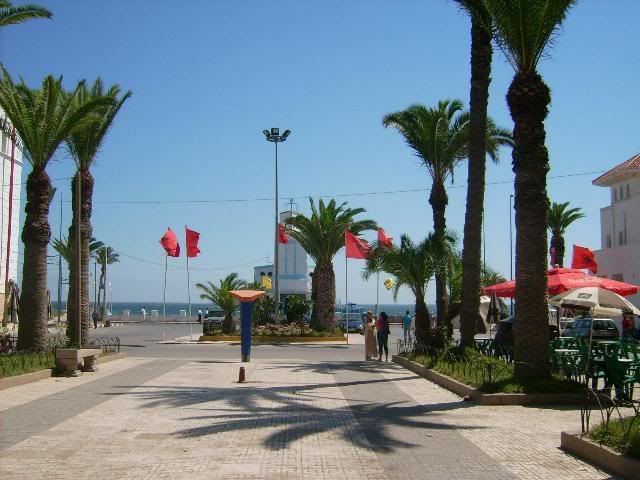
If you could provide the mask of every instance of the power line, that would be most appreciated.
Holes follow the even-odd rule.
[[[265,256],[256,259],[245,263],[232,265],[212,267],[190,267],[190,270],[206,271],[217,270],[223,270],[251,265],[255,264],[256,262],[264,260],[270,258]],[[145,263],[157,266],[164,267],[163,263],[150,260],[126,254],[119,252],[120,256]],[[174,269],[186,270],[186,267],[171,265],[167,268]],[[117,264],[111,264],[111,267],[117,266]]]
[[[101,200],[96,200],[92,202],[95,204],[111,204],[154,205],[177,204],[208,204],[231,203],[269,202],[275,199],[272,197],[257,197],[255,198],[219,199],[207,200]],[[360,192],[315,195],[293,196],[285,196],[281,199],[286,199],[303,200],[309,198],[327,198],[350,197],[373,196],[422,192],[428,192],[431,188],[415,188],[380,191]],[[581,172],[550,176],[546,179],[558,179],[579,176],[591,175],[605,172],[606,170]],[[504,180],[502,181],[487,182],[485,185],[489,186],[494,185],[511,184],[514,180]],[[466,185],[455,185],[447,188],[454,189],[466,188]]]

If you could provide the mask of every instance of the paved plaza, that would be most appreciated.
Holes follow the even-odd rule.
[[[237,384],[240,363],[226,355],[239,347],[215,345],[162,345],[150,347],[156,356],[137,356],[134,351],[145,347],[128,347],[130,357],[101,365],[98,372],[74,378],[51,378],[0,392],[0,477],[4,479],[30,478],[313,479],[341,480],[374,479],[603,479],[613,477],[559,450],[560,431],[580,428],[580,411],[563,408],[487,407],[473,405],[394,364],[360,361],[362,345],[343,347],[257,347],[252,364],[245,364],[247,383]],[[207,355],[195,355],[207,346]],[[278,352],[281,358],[270,358]]]

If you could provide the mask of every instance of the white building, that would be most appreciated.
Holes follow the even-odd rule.
[[[307,253],[296,240],[290,236],[287,244],[279,244],[279,288],[281,297],[292,294],[303,295],[310,299],[310,293],[307,260]],[[254,282],[261,282],[262,276],[267,276],[273,279],[274,271],[274,264],[254,266]],[[280,222],[283,223],[289,218],[297,213],[289,211],[280,214]],[[273,289],[267,294],[273,297]]]
[[[632,284],[640,285],[640,153],[610,170],[594,180],[593,185],[610,188],[610,205],[601,209],[600,213],[601,233],[601,249],[595,252],[599,269],[597,275]],[[640,307],[640,293],[626,298],[636,305]]]
[[[0,207],[2,214],[2,220],[0,224],[0,293],[1,305],[4,305],[6,282],[6,271],[7,253],[9,250],[9,279],[17,280],[18,252],[20,228],[19,216],[20,212],[20,202],[22,186],[21,178],[22,168],[22,145],[19,138],[13,143],[13,128],[4,111],[0,107],[0,157],[2,161],[0,176],[2,180]],[[11,231],[9,236],[9,213],[11,209]],[[11,174],[13,164],[13,179]]]

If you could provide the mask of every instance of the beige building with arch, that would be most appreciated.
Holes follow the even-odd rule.
[[[610,205],[600,209],[601,239],[601,249],[595,252],[599,269],[597,275],[637,285],[640,285],[640,154],[637,154],[592,181],[594,186],[607,187],[610,191]],[[636,305],[640,307],[640,293],[626,298]]]

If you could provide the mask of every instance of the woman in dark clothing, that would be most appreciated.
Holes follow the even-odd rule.
[[[376,327],[377,331],[377,338],[379,350],[379,356],[378,361],[382,361],[382,354],[384,349],[385,357],[386,361],[388,361],[388,339],[390,332],[388,317],[386,312],[381,312],[378,318]]]

